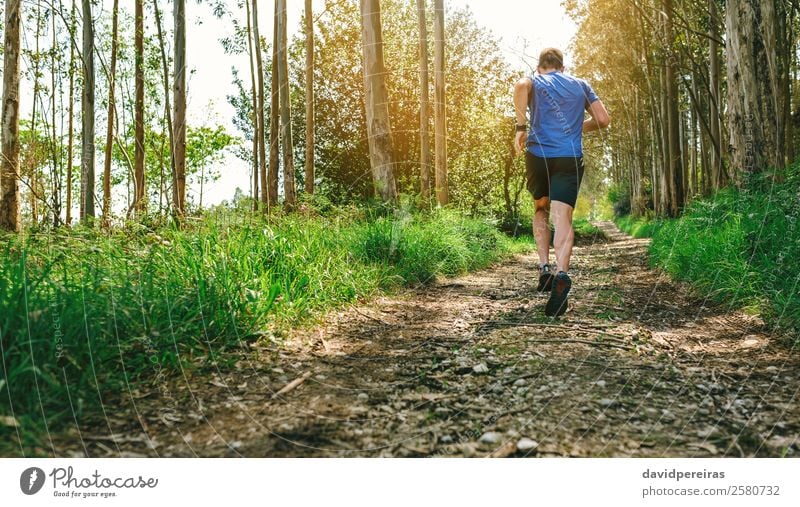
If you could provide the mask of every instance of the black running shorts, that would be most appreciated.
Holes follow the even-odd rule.
[[[551,201],[558,201],[569,205],[575,208],[580,187],[584,172],[584,166],[582,157],[571,157],[543,158],[535,156],[526,150],[526,161],[527,187],[536,201],[544,197],[549,197]]]

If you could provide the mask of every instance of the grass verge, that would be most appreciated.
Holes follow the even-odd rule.
[[[726,188],[710,198],[693,202],[678,220],[658,221],[625,217],[616,219],[620,228],[636,237],[652,237],[650,252],[652,264],[663,269],[678,279],[690,282],[702,293],[717,301],[758,314],[775,329],[784,330],[796,336],[800,326],[800,206],[800,167],[794,166],[781,173],[753,176],[739,188]]]
[[[201,357],[224,364],[226,351],[259,339],[276,339],[276,330],[301,323],[348,302],[405,285],[430,283],[438,275],[450,276],[485,267],[507,255],[529,249],[529,239],[513,240],[498,232],[494,224],[447,210],[428,214],[401,213],[381,217],[362,209],[314,218],[291,216],[267,222],[228,211],[212,214],[183,231],[130,229],[109,234],[83,229],[4,237],[0,247],[0,343],[2,355],[0,386],[0,454],[47,454],[45,435],[101,415],[103,397],[144,384],[155,385],[180,369],[191,370]]]

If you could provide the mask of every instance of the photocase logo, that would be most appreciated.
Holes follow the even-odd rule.
[[[43,470],[37,467],[30,467],[22,472],[20,479],[20,487],[23,493],[27,495],[33,495],[39,492],[43,486],[45,481],[45,474]]]

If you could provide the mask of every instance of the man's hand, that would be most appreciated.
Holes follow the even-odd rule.
[[[517,132],[515,138],[515,145],[517,157],[523,154],[525,150],[525,146],[527,137],[527,132]]]

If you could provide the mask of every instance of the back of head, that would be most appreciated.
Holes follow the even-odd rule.
[[[564,66],[563,62],[564,58],[563,54],[558,48],[545,48],[540,54],[538,65],[538,70],[563,70]]]

